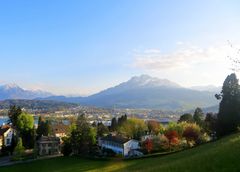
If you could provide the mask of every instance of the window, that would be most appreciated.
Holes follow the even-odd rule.
[[[10,143],[10,139],[8,137],[7,141],[7,145],[11,144]]]

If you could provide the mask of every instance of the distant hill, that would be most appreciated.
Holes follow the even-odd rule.
[[[201,87],[185,88],[176,83],[166,79],[161,79],[153,77],[147,75],[133,76],[131,79],[116,86],[102,91],[96,94],[86,97],[77,97],[55,96],[49,92],[39,91],[26,90],[14,84],[4,85],[0,86],[0,100],[14,99],[39,100],[48,100],[62,102],[72,103],[76,103],[89,106],[94,106],[108,108],[139,108],[154,109],[169,110],[173,111],[180,110],[180,111],[189,110],[199,107],[203,108],[206,107],[216,106],[218,103],[214,96],[214,94],[220,92],[215,89],[215,87]]]
[[[199,91],[182,87],[176,83],[173,82],[166,79],[160,79],[151,77],[147,75],[142,75],[133,77],[129,80],[116,86],[102,91],[96,94],[86,97],[75,97],[53,96],[44,99],[50,100],[79,103],[83,105],[92,105],[100,107],[115,108],[144,108],[151,109],[174,110],[188,110],[193,109],[197,107],[208,107],[213,106],[218,104],[218,103],[214,96],[215,95],[213,92],[205,91]]]
[[[70,103],[61,102],[57,101],[45,100],[30,100],[16,99],[14,100],[8,100],[0,101],[0,109],[10,109],[8,108],[12,105],[21,106],[19,107],[32,110],[43,111],[49,112],[53,111],[62,110],[67,108],[71,108],[79,106],[78,104]]]
[[[13,99],[31,99],[47,97],[54,95],[52,94],[51,93],[39,90],[35,91],[30,90],[26,90],[22,88],[15,84],[7,84],[5,85],[1,85],[0,88],[0,100]]]

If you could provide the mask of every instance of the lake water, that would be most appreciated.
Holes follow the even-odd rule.
[[[8,117],[0,117],[0,126],[5,123],[5,125],[8,121]]]
[[[1,115],[0,120],[0,126],[7,123],[9,119],[8,117],[2,117]],[[35,125],[38,124],[38,118],[34,118],[34,123]]]
[[[2,124],[6,124],[8,122],[9,118],[7,117],[1,117],[0,115],[0,127]],[[69,125],[70,124],[69,120],[62,120],[62,123],[65,125]],[[35,127],[38,123],[38,117],[36,117],[38,116],[34,117],[34,121]]]

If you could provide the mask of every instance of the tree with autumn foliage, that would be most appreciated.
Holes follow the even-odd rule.
[[[147,126],[149,131],[151,134],[158,135],[162,127],[161,127],[160,123],[154,120],[151,120],[147,122]]]
[[[150,139],[148,138],[144,141],[143,146],[144,144],[144,148],[149,154],[153,149],[153,141]]]
[[[169,131],[176,131],[179,138],[181,138],[186,124],[187,124],[187,122],[183,122],[179,123],[172,122],[170,123],[169,123],[165,130],[165,133]]]
[[[171,151],[172,146],[174,146],[178,145],[179,141],[179,136],[177,132],[178,131],[172,130],[168,130],[170,131],[166,131],[164,135],[167,137],[168,141],[169,150]]]

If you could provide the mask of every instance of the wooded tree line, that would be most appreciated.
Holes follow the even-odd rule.
[[[240,124],[240,88],[239,83],[237,77],[235,73],[231,73],[233,74],[228,75],[223,84],[222,90],[220,94],[216,94],[215,97],[219,100],[220,100],[219,108],[219,112],[216,114],[211,113],[207,113],[204,120],[204,114],[200,108],[196,109],[193,116],[190,114],[185,114],[180,117],[179,122],[185,121],[188,122],[194,122],[201,126],[202,127],[209,133],[216,132],[217,136],[221,137],[222,136],[232,133],[239,130]]]
[[[12,155],[14,151],[17,157],[25,148],[28,149],[34,148],[35,138],[34,119],[32,115],[28,114],[25,112],[23,112],[21,108],[14,105],[12,107],[11,105],[8,112],[9,122],[9,123],[14,130],[15,132],[12,137],[11,144],[12,145],[8,147],[4,147],[2,150],[3,153],[8,152],[10,152]]]

